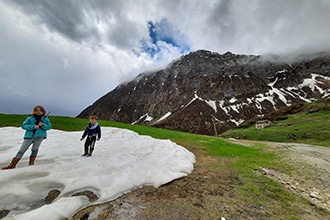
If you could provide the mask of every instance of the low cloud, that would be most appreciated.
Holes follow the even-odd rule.
[[[204,49],[221,53],[230,52],[242,54],[280,54],[313,52],[330,49],[328,20],[330,20],[330,2],[325,0],[296,0],[284,1],[245,0],[241,1],[225,0],[203,1],[164,1],[95,1],[87,0],[77,1],[5,0],[0,2],[0,24],[2,28],[0,39],[0,82],[2,86],[0,90],[1,112],[8,113],[29,113],[35,104],[49,105],[55,114],[74,116],[89,105],[122,82],[130,80],[142,72],[163,68],[173,60],[186,53],[200,49]]]

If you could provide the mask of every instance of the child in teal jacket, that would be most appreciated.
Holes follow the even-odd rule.
[[[42,141],[47,138],[47,130],[51,129],[51,125],[50,121],[46,116],[46,110],[41,106],[39,105],[34,107],[31,115],[27,117],[23,123],[22,122],[21,128],[25,130],[24,140],[21,146],[16,155],[12,160],[8,166],[1,168],[4,169],[11,169],[15,168],[17,164],[24,154],[31,144],[32,145],[31,154],[29,159],[29,165],[33,165],[39,150]]]

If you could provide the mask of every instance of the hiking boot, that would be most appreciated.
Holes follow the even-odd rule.
[[[9,165],[5,167],[0,168],[3,170],[7,169],[11,169],[15,168],[17,164],[21,158],[15,158],[17,157],[13,158]]]
[[[29,165],[34,165],[34,162],[36,158],[36,156],[30,156],[29,161]]]

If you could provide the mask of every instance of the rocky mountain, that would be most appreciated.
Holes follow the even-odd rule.
[[[97,100],[93,104],[82,111],[77,117],[86,118],[92,114],[96,114],[101,119],[127,123],[141,124],[195,133],[211,135],[218,134],[235,127],[252,118],[260,117],[295,103],[309,102],[330,96],[330,55],[324,52],[292,58],[273,55],[258,56],[252,55],[238,55],[230,53],[220,54],[204,50],[200,50],[185,55],[174,61],[162,70],[139,74],[134,80],[120,85]]]

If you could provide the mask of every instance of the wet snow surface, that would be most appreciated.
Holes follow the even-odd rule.
[[[87,190],[94,192],[98,197],[97,203],[112,200],[134,189],[147,185],[151,185],[156,187],[191,173],[195,162],[195,156],[191,152],[169,140],[160,140],[138,134],[129,130],[106,127],[102,127],[102,138],[96,144],[94,153],[92,157],[81,157],[84,142],[79,140],[83,132],[66,132],[52,129],[48,133],[48,137],[42,144],[34,166],[27,166],[30,148],[14,170],[0,170],[0,206],[2,210],[6,209],[11,211],[5,219],[60,219],[71,215],[82,207],[92,204],[86,196],[71,196],[75,193]],[[15,155],[21,144],[24,132],[21,128],[9,127],[0,128],[0,166],[6,166]],[[45,204],[44,199],[49,191],[57,188],[62,193],[50,204]]]

